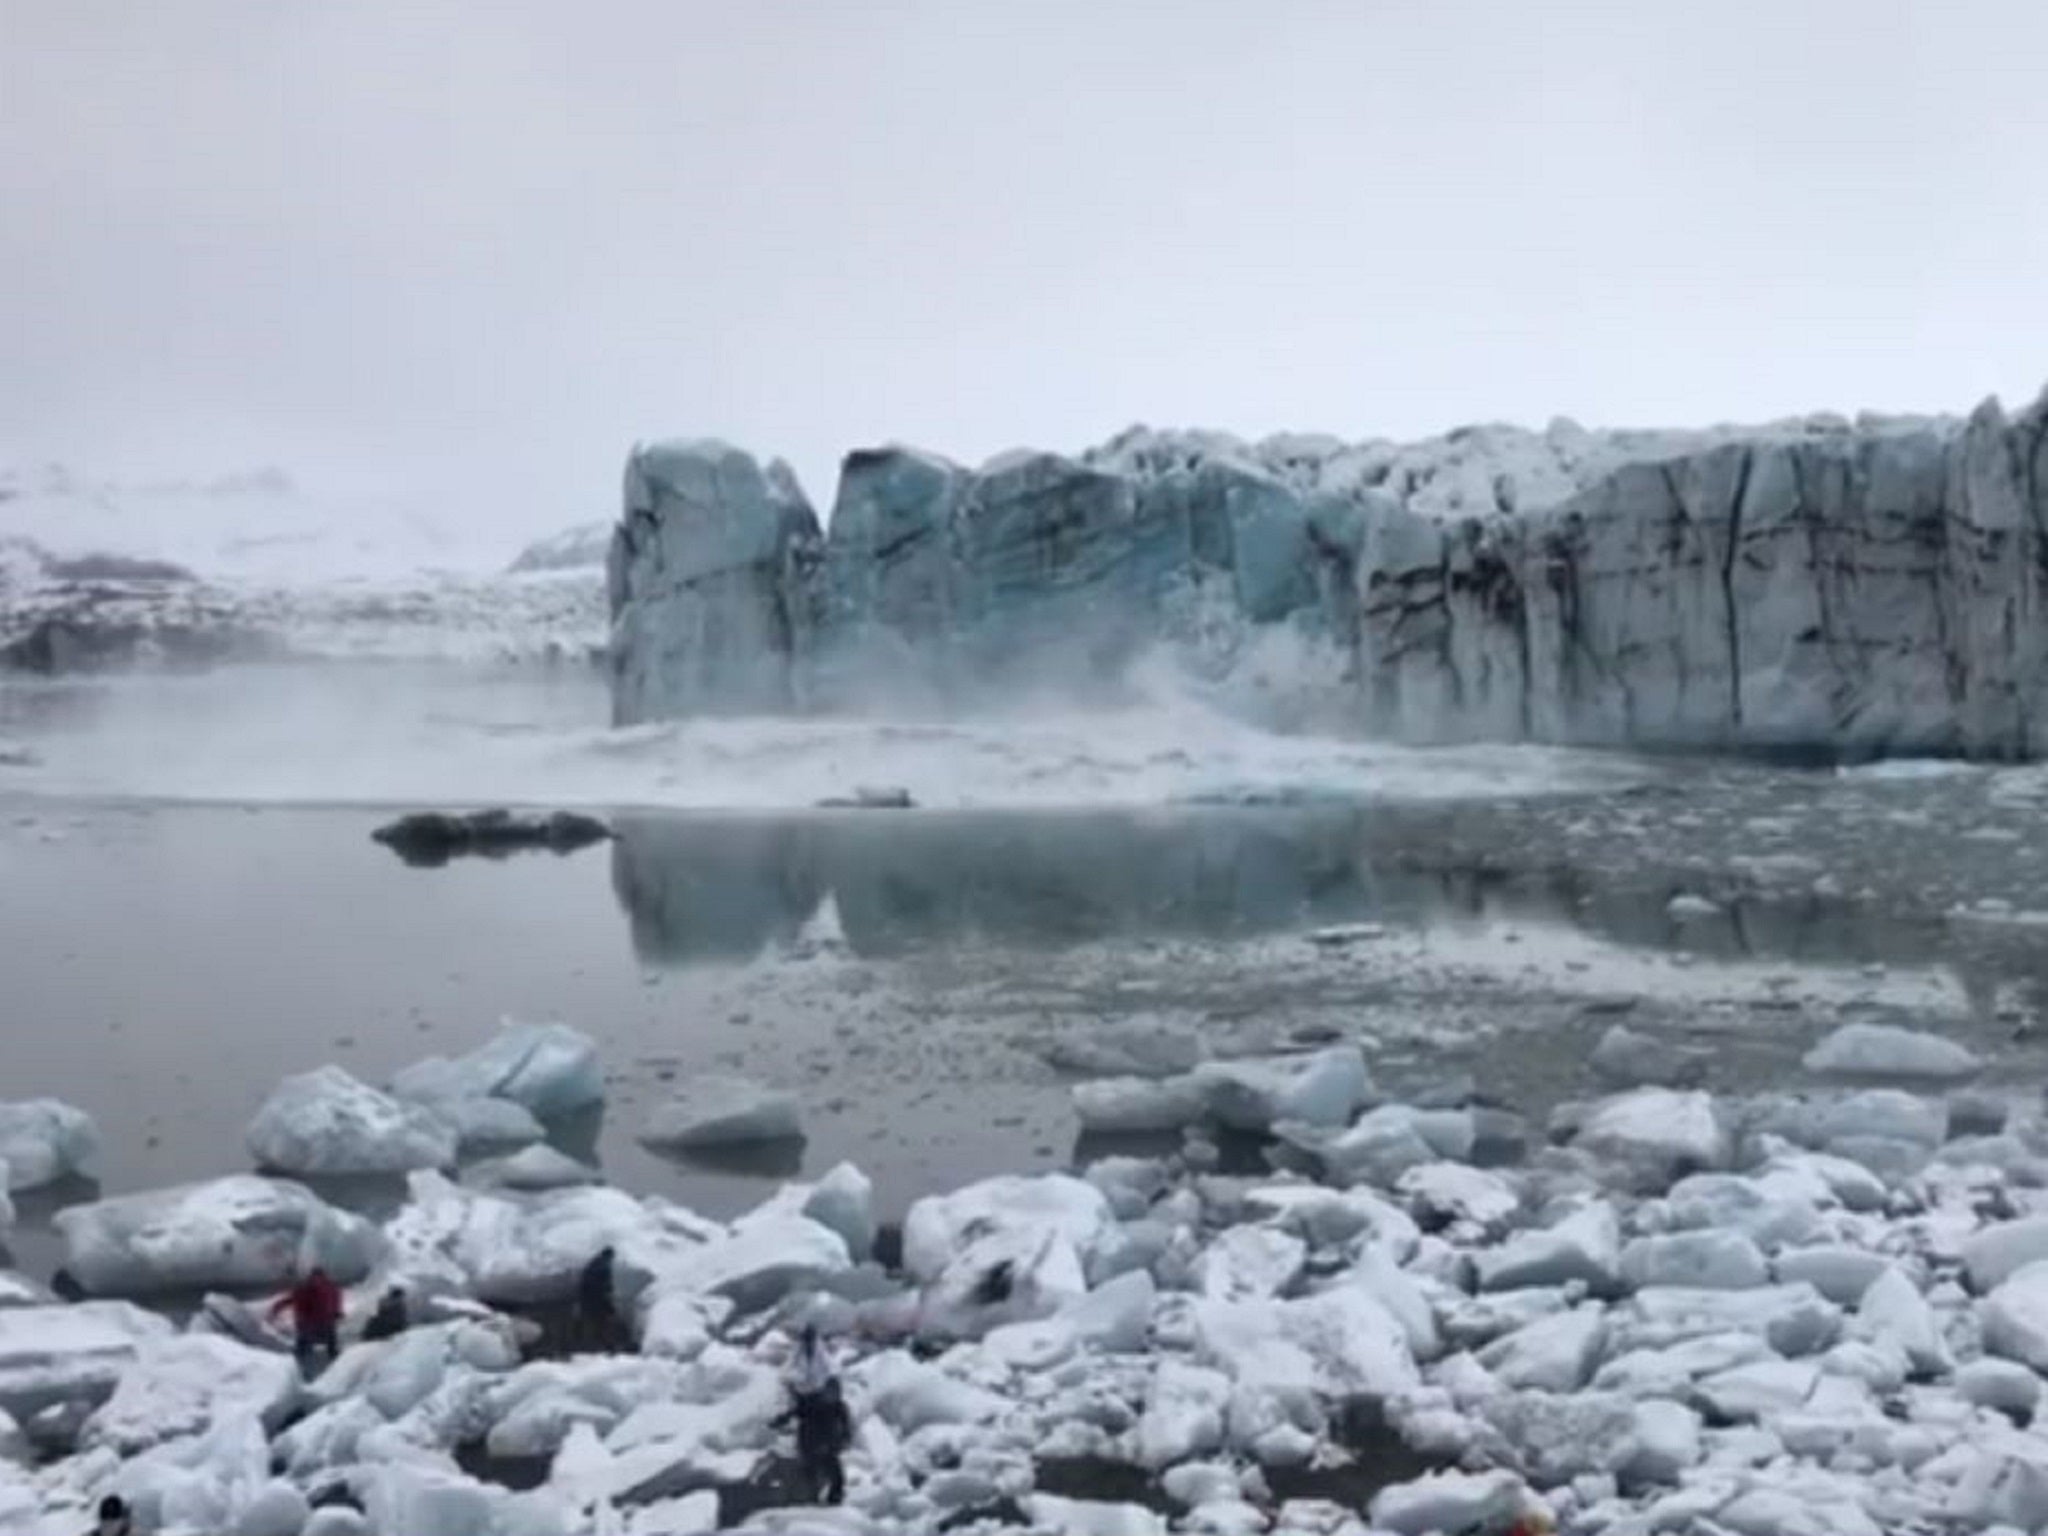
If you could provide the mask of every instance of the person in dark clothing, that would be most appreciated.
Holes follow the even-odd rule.
[[[817,1392],[793,1392],[793,1404],[773,1422],[777,1428],[795,1424],[799,1464],[809,1497],[815,1504],[838,1505],[845,1499],[845,1475],[841,1457],[853,1438],[851,1415],[836,1377]]]
[[[109,1495],[100,1502],[96,1523],[91,1536],[133,1536],[132,1518],[124,1501],[117,1496]]]
[[[403,1289],[395,1287],[385,1293],[363,1332],[363,1338],[368,1341],[392,1338],[405,1331],[410,1326],[406,1294]]]
[[[579,1278],[577,1305],[577,1330],[584,1343],[607,1349],[616,1339],[620,1330],[615,1299],[615,1250],[609,1245],[595,1255],[584,1268]]]
[[[294,1326],[294,1350],[303,1366],[317,1350],[324,1352],[330,1364],[338,1353],[338,1329],[344,1312],[341,1291],[320,1267],[314,1267],[307,1276],[270,1307],[269,1316],[273,1318],[290,1309]]]

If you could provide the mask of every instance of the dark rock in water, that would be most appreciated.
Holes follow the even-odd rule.
[[[914,802],[909,790],[901,787],[857,787],[851,796],[829,797],[818,802],[819,808],[836,809],[914,809]]]
[[[48,576],[62,581],[81,582],[118,582],[149,584],[194,583],[197,579],[191,571],[171,561],[103,553],[88,553],[73,557],[48,557],[46,567]]]
[[[227,622],[144,621],[121,611],[100,611],[85,603],[75,603],[64,611],[40,618],[24,631],[0,641],[0,670],[54,676],[148,666],[190,669],[261,657],[270,647],[261,635]]]
[[[503,857],[522,850],[544,850],[564,855],[613,837],[610,827],[597,818],[576,812],[558,811],[544,815],[520,815],[504,809],[492,809],[463,814],[436,812],[413,813],[376,830],[372,838],[395,851],[406,863],[419,867],[437,867],[458,856]]]

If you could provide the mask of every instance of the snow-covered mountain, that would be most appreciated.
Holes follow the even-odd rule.
[[[679,441],[635,450],[611,570],[615,715],[621,722],[768,708],[831,710],[911,700],[974,710],[1030,692],[1110,692],[1159,666],[1233,708],[1409,741],[1530,740],[1581,744],[2034,756],[2048,740],[2048,398],[2013,418],[1989,401],[1968,419],[1816,416],[1758,427],[1644,433],[1482,426],[1411,444],[1133,431],[1080,456],[1008,453],[974,471],[905,447],[849,455],[829,524],[822,526],[790,474],[722,443]]]

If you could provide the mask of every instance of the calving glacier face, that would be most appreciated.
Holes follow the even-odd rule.
[[[1019,452],[973,471],[907,448],[851,454],[825,530],[787,470],[714,442],[637,449],[612,553],[614,712],[621,723],[715,712],[826,711],[910,703],[964,710],[1029,690],[1106,694],[1161,658],[1214,697],[1259,718],[1333,724],[1401,741],[1533,740],[1558,743],[2031,756],[2048,732],[2043,520],[2048,516],[2048,397],[2014,419],[1989,401],[1967,420],[1816,417],[1759,428],[1595,433],[1561,422],[1540,433],[1486,426],[1413,445],[1132,431],[1078,459]]]

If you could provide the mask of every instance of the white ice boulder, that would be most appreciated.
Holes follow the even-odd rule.
[[[1755,1243],[1738,1231],[1706,1229],[1649,1236],[1632,1240],[1621,1250],[1620,1269],[1623,1280],[1631,1287],[1682,1285],[1708,1289],[1739,1290],[1764,1285],[1769,1278],[1768,1265]]]
[[[96,1403],[108,1396],[143,1347],[174,1335],[169,1321],[125,1302],[90,1302],[75,1304],[0,1309],[0,1408],[21,1420],[58,1403]]]
[[[299,1366],[290,1355],[256,1349],[217,1335],[189,1334],[144,1341],[122,1371],[112,1396],[86,1421],[79,1443],[86,1448],[102,1446],[128,1456],[169,1439],[201,1433],[213,1420],[237,1414],[254,1414],[269,1431],[277,1431],[302,1400]]]
[[[740,1078],[705,1076],[687,1082],[651,1111],[638,1137],[646,1145],[660,1149],[682,1151],[707,1150],[804,1139],[797,1095]]]
[[[544,1143],[537,1143],[505,1156],[478,1163],[464,1172],[465,1180],[479,1188],[531,1193],[578,1187],[599,1182],[601,1177],[597,1170]]]
[[[309,1388],[310,1395],[321,1404],[365,1402],[387,1420],[398,1420],[441,1390],[453,1375],[500,1374],[513,1370],[521,1360],[514,1321],[504,1318],[436,1324],[412,1328],[390,1339],[352,1344]]]
[[[1676,1485],[1700,1463],[1702,1422],[1697,1412],[1682,1403],[1664,1399],[1649,1399],[1635,1405],[1631,1452],[1617,1471],[1626,1484]]]
[[[1158,1288],[1148,1271],[1138,1270],[1116,1276],[1068,1303],[1050,1317],[1006,1324],[991,1330],[981,1341],[984,1353],[1022,1371],[1042,1371],[1061,1364],[1085,1348],[1108,1353],[1135,1353],[1146,1347]]]
[[[862,1390],[870,1409],[895,1431],[907,1434],[929,1425],[980,1424],[1003,1417],[1013,1406],[1006,1396],[950,1374],[935,1364],[919,1361],[902,1351],[896,1349],[864,1360],[848,1376]]]
[[[260,1108],[247,1130],[246,1143],[251,1155],[263,1171],[293,1176],[381,1175],[452,1166],[457,1156],[457,1137],[451,1125],[418,1105],[405,1103],[363,1083],[341,1067],[331,1065],[283,1080]]]
[[[1232,1379],[1222,1371],[1167,1356],[1155,1366],[1135,1432],[1138,1464],[1156,1473],[1167,1467],[1222,1448],[1225,1433],[1225,1414],[1233,1389]]]
[[[1509,1222],[1520,1207],[1520,1196],[1508,1181],[1496,1173],[1458,1162],[1435,1161],[1405,1170],[1395,1182],[1395,1191],[1408,1202],[1416,1217],[1429,1226],[1465,1224],[1482,1232],[1497,1230]]]
[[[238,1175],[202,1183],[109,1198],[59,1211],[52,1222],[66,1243],[65,1267],[90,1294],[139,1296],[167,1292],[280,1286],[315,1266],[323,1267],[339,1284],[351,1284],[368,1274],[382,1248],[376,1229],[360,1218],[327,1205],[301,1184],[249,1175]]]
[[[1802,1060],[1806,1069],[1817,1074],[1908,1079],[1951,1080],[1974,1076],[1983,1066],[1981,1059],[1962,1045],[1940,1036],[1886,1024],[1852,1023],[1841,1026],[1815,1045]]]
[[[1597,1369],[1593,1384],[1596,1390],[1614,1391],[1638,1398],[1663,1396],[1682,1399],[1696,1381],[1735,1367],[1779,1357],[1766,1339],[1748,1332],[1704,1333],[1664,1345],[1649,1344],[1616,1352]]]
[[[1063,1536],[1167,1536],[1168,1524],[1162,1516],[1138,1504],[1073,1499],[1035,1492],[1023,1501],[1033,1531],[1059,1532]]]
[[[1641,1184],[1663,1188],[1685,1174],[1725,1167],[1731,1154],[1730,1139],[1710,1095],[1704,1092],[1643,1088],[1604,1099],[1591,1107],[1577,1129],[1576,1144],[1597,1157],[1617,1165]]]
[[[1656,1287],[1637,1291],[1613,1316],[1613,1350],[1657,1349],[1718,1334],[1750,1334],[1762,1338],[1781,1355],[1800,1356],[1824,1350],[1839,1338],[1843,1322],[1841,1310],[1826,1302],[1811,1286],[1801,1284],[1728,1291],[1683,1287]]]
[[[1823,1228],[1821,1209],[1814,1197],[1831,1198],[1817,1180],[1812,1190],[1776,1186],[1756,1177],[1725,1173],[1691,1175],[1673,1186],[1664,1205],[1669,1226],[1678,1230],[1729,1229],[1743,1234],[1765,1251],[1814,1238]]]
[[[1981,1294],[1988,1294],[2021,1269],[2048,1259],[2048,1216],[2034,1216],[1988,1226],[1970,1237],[1963,1243],[1961,1257],[1972,1289]]]
[[[1897,1180],[1918,1172],[1948,1136],[1948,1109],[1946,1103],[1894,1089],[1873,1089],[1844,1096],[1824,1105],[1818,1117],[1819,1149],[1859,1163],[1885,1179]]]
[[[2037,1407],[2043,1390],[2041,1376],[2028,1366],[2003,1359],[1986,1357],[1961,1366],[1955,1373],[1955,1389],[1963,1399],[1977,1406],[2019,1416],[2031,1416]]]
[[[1139,1016],[1066,1032],[1045,1043],[1042,1053],[1048,1063],[1060,1071],[1093,1078],[1161,1078],[1178,1076],[1193,1070],[1208,1054],[1200,1030],[1193,1025],[1150,1016]]]
[[[796,1289],[817,1284],[852,1265],[846,1241],[837,1232],[805,1216],[771,1210],[741,1219],[726,1236],[713,1239],[663,1267],[656,1287],[672,1284],[726,1299],[741,1311],[755,1311],[775,1304]]]
[[[1702,1379],[1694,1389],[1706,1411],[1724,1422],[1750,1422],[1765,1420],[1800,1407],[1812,1396],[1821,1378],[1818,1368],[1810,1363],[1786,1360],[1767,1360],[1730,1369]]]
[[[1776,1278],[1781,1284],[1809,1283],[1826,1299],[1838,1305],[1852,1306],[1861,1301],[1872,1283],[1892,1265],[1885,1256],[1849,1246],[1824,1244],[1781,1251],[1772,1262]]]
[[[853,1261],[864,1262],[871,1256],[877,1229],[873,1183],[854,1163],[842,1162],[833,1167],[805,1192],[800,1213],[840,1235]]]
[[[1480,1252],[1475,1259],[1480,1289],[1492,1291],[1563,1285],[1576,1281],[1602,1292],[1613,1290],[1619,1283],[1620,1241],[1619,1221],[1613,1209],[1604,1203],[1592,1203],[1564,1217],[1546,1228],[1517,1232],[1497,1248]]]
[[[1227,1228],[1198,1255],[1194,1267],[1194,1277],[1200,1294],[1217,1300],[1246,1300],[1279,1296],[1301,1276],[1307,1255],[1306,1245],[1298,1237],[1272,1226],[1243,1224]]]
[[[1610,1083],[1625,1087],[1656,1086],[1686,1087],[1703,1080],[1708,1060],[1705,1052],[1677,1044],[1671,1040],[1634,1031],[1620,1024],[1606,1030],[1588,1058],[1588,1064],[1596,1075]]]
[[[1607,1327],[1603,1309],[1597,1304],[1589,1304],[1571,1311],[1541,1318],[1489,1344],[1478,1353],[1479,1362],[1503,1385],[1515,1391],[1578,1392],[1592,1376],[1606,1341]]]
[[[507,1022],[487,1044],[459,1058],[432,1058],[400,1071],[393,1080],[392,1091],[401,1097],[426,1102],[496,1098],[513,1101],[544,1120],[600,1104],[604,1096],[603,1076],[595,1045],[589,1037],[564,1025]]]
[[[2021,1363],[2048,1374],[2048,1260],[2026,1265],[2009,1275],[1978,1307],[1985,1352]]]
[[[6,1190],[19,1191],[39,1188],[71,1176],[90,1176],[96,1166],[100,1142],[95,1124],[83,1111],[57,1100],[48,1098],[0,1104],[0,1164],[4,1164]]]
[[[255,1494],[242,1508],[231,1536],[302,1536],[313,1513],[306,1495],[290,1482],[278,1478]]]
[[[1211,1117],[1227,1128],[1265,1133],[1281,1122],[1328,1127],[1347,1125],[1367,1097],[1370,1084],[1363,1053],[1356,1045],[1340,1045],[1304,1055],[1204,1062],[1191,1075],[1202,1088]]]
[[[423,1101],[423,1106],[447,1125],[456,1136],[458,1155],[464,1157],[532,1145],[546,1139],[546,1129],[528,1108],[509,1099],[469,1098]]]
[[[212,1534],[234,1530],[244,1510],[267,1492],[272,1482],[268,1445],[261,1422],[252,1414],[230,1414],[216,1419],[202,1434],[166,1441],[121,1462],[118,1472],[101,1491],[117,1493],[129,1503],[139,1530]]]
[[[1191,1074],[1162,1078],[1127,1076],[1084,1081],[1072,1085],[1071,1096],[1076,1117],[1082,1131],[1105,1135],[1141,1134],[1182,1129],[1205,1118],[1209,1093]]]
[[[1506,1531],[1527,1507],[1528,1494],[1520,1478],[1509,1471],[1473,1472],[1443,1471],[1381,1489],[1371,1500],[1370,1517],[1374,1528],[1401,1536],[1442,1536],[1447,1533]]]
[[[1421,1233],[1414,1219],[1404,1210],[1376,1193],[1360,1188],[1337,1190],[1323,1185],[1302,1182],[1259,1185],[1243,1193],[1244,1210],[1254,1218],[1270,1220],[1319,1247],[1345,1244],[1364,1235],[1404,1260],[1415,1251]]]
[[[1926,1298],[1898,1268],[1888,1266],[1872,1283],[1861,1298],[1856,1317],[1856,1331],[1862,1338],[1893,1344],[1904,1353],[1913,1371],[1924,1376],[1944,1373],[1953,1368],[1952,1356],[1936,1317]]]
[[[1368,1112],[1344,1129],[1285,1124],[1280,1128],[1287,1139],[1316,1155],[1334,1181],[1346,1183],[1365,1181],[1391,1186],[1409,1170],[1447,1158],[1458,1159],[1470,1156],[1477,1135],[1471,1114],[1462,1110],[1423,1110],[1404,1105],[1383,1105]]]
[[[975,1245],[1000,1232],[1026,1232],[1047,1237],[1064,1246],[1085,1268],[1090,1257],[1116,1237],[1117,1223],[1105,1195],[1088,1182],[1062,1173],[1034,1176],[1004,1175],[967,1185],[948,1193],[923,1197],[910,1206],[903,1226],[903,1261],[905,1270],[918,1281],[934,1282]]]

